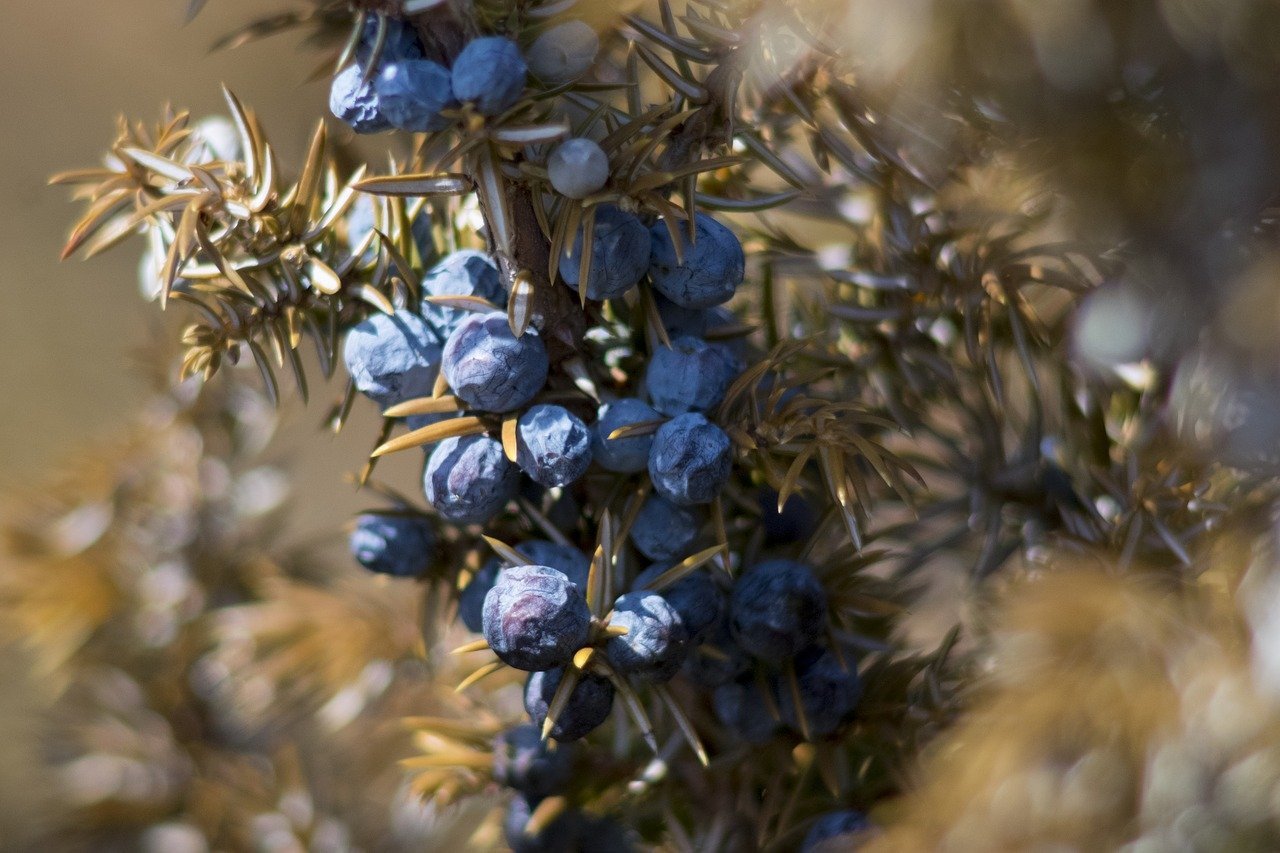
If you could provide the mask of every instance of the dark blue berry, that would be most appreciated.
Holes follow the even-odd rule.
[[[650,248],[647,230],[637,217],[611,205],[602,205],[595,208],[587,298],[595,300],[618,299],[639,283],[648,268]],[[580,290],[580,263],[583,233],[580,227],[572,247],[567,249],[559,267],[560,274],[566,283],[575,290]]]
[[[663,561],[673,561],[681,559],[691,554],[704,520],[704,515],[699,509],[675,504],[658,495],[650,495],[644,501],[630,530],[631,541],[643,555],[652,560]]]
[[[558,570],[543,566],[532,565],[512,567],[501,571],[496,583],[486,596],[483,615],[483,633],[494,653],[509,666],[528,671],[540,671],[567,664],[588,639],[591,617],[581,589]]]
[[[421,59],[424,55],[422,46],[416,31],[411,24],[396,18],[386,17],[384,42],[379,57],[380,64],[407,59]],[[372,52],[376,39],[379,22],[377,16],[369,16],[366,20],[356,52],[356,58],[362,67],[372,59]]]
[[[747,673],[751,667],[750,659],[734,640],[730,628],[726,609],[715,625],[709,630],[706,639],[692,650],[683,669],[683,674],[694,683],[707,688],[716,688],[735,680]]]
[[[441,116],[441,112],[454,104],[451,93],[449,71],[439,64],[427,59],[405,59],[384,63],[374,79],[374,87],[383,117],[397,129],[413,132],[441,131],[449,125],[449,120]]]
[[[612,684],[607,678],[590,673],[583,673],[574,688],[566,707],[557,718],[550,735],[558,741],[565,742],[581,739],[606,721],[611,711],[615,692]],[[524,706],[533,724],[541,730],[551,701],[563,675],[563,668],[531,673],[526,682],[524,694]]]
[[[538,833],[527,833],[528,825],[534,811],[543,798],[517,793],[508,806],[504,815],[503,826],[504,838],[514,853],[571,853],[575,850],[581,829],[581,814],[574,810],[567,810],[561,813]]]
[[[770,712],[768,701],[752,676],[746,676],[715,689],[712,699],[713,709],[718,719],[733,735],[750,744],[762,744],[769,741],[779,728],[778,722]]]
[[[677,611],[665,598],[653,592],[640,590],[623,594],[614,603],[610,625],[628,628],[627,634],[609,638],[605,649],[608,660],[618,672],[651,682],[663,682],[671,679],[683,663],[688,651],[690,635]]]
[[[723,593],[706,569],[697,569],[675,583],[665,587],[657,592],[675,609],[693,642],[698,642],[714,627],[721,622],[725,604]],[[646,589],[673,565],[669,563],[656,563],[638,575],[632,585],[635,590]]]
[[[505,313],[492,312],[472,315],[461,322],[449,337],[443,351],[442,370],[454,394],[473,408],[488,412],[507,412],[517,409],[529,401],[545,384],[549,367],[549,359],[544,345],[537,333],[531,330],[518,338],[512,333]]]
[[[558,745],[542,740],[539,730],[531,724],[524,724],[501,732],[495,739],[493,746],[493,778],[497,783],[535,797],[558,795],[570,780],[572,769],[572,748],[566,745]]]
[[[695,219],[696,243],[689,243],[685,223],[677,223],[676,229],[682,239],[683,265],[677,262],[675,247],[665,222],[656,223],[651,229],[651,257],[649,272],[655,288],[664,296],[684,308],[708,308],[728,301],[743,281],[745,261],[741,244],[732,231],[709,216],[699,213]]]
[[[686,336],[672,341],[671,347],[659,346],[652,356],[645,375],[645,387],[653,407],[664,415],[674,416],[691,411],[708,412],[721,402],[727,389],[742,369],[742,365],[723,347],[708,343],[698,338]]]
[[[734,636],[743,649],[757,658],[773,664],[779,664],[815,641],[825,631],[827,603],[825,592],[810,566],[783,558],[755,564],[734,583],[730,601],[730,611]]]
[[[424,473],[424,495],[443,518],[456,524],[483,523],[501,511],[515,495],[519,482],[519,470],[507,460],[499,442],[481,434],[446,439],[438,443],[429,455]]]
[[[807,540],[816,531],[819,519],[811,504],[803,496],[792,493],[780,512],[778,508],[778,491],[771,489],[763,489],[758,494],[757,498],[761,513],[766,547]]]
[[[475,250],[465,249],[450,253],[434,265],[422,277],[423,296],[472,296],[481,298],[504,310],[507,304],[507,293],[503,285],[496,263],[485,253]],[[421,313],[437,331],[442,341],[447,339],[462,321],[471,316],[473,312],[424,300]]]
[[[671,502],[685,506],[708,503],[715,499],[728,481],[731,469],[731,444],[726,433],[699,413],[686,413],[664,424],[656,433],[650,455],[648,469],[656,492]]]
[[[349,541],[350,551],[358,562],[371,571],[401,577],[412,577],[421,574],[428,566],[435,544],[435,537],[427,519],[417,516],[368,513],[359,516]]]
[[[536,482],[547,487],[564,486],[577,480],[586,473],[592,459],[591,432],[583,421],[562,406],[542,403],[533,407],[520,415],[517,424],[517,462],[527,475]]]
[[[516,103],[524,89],[527,75],[527,66],[515,42],[501,37],[481,37],[468,43],[454,61],[452,69],[452,92],[459,102],[474,104],[477,111],[483,115],[493,116],[503,112]]]
[[[590,569],[590,559],[576,548],[555,543],[545,540],[528,540],[517,545],[517,549],[534,564],[548,566],[562,572],[575,584],[585,591]]]
[[[606,470],[621,473],[635,473],[646,469],[653,440],[653,433],[609,439],[611,432],[626,426],[661,419],[660,414],[647,404],[636,398],[622,398],[601,406],[598,412],[598,418],[593,430],[593,458]]]
[[[459,594],[458,607],[458,616],[468,630],[474,633],[480,633],[483,629],[483,610],[485,597],[497,580],[502,564],[498,558],[494,557],[487,561],[472,577]]]
[[[833,734],[852,714],[862,693],[862,684],[853,661],[846,661],[848,670],[843,667],[839,658],[829,650],[814,646],[801,651],[794,659],[795,683],[808,732],[811,738],[822,738]],[[789,678],[783,677],[778,680],[778,703],[783,721],[797,732],[802,732]]]

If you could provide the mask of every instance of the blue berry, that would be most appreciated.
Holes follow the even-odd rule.
[[[516,103],[525,87],[527,67],[515,42],[502,37],[481,37],[468,43],[454,61],[452,69],[452,92],[459,102],[474,104],[477,111],[483,115],[492,116],[503,112]]]
[[[675,504],[657,495],[649,495],[641,506],[630,531],[632,542],[641,553],[649,559],[658,561],[683,559],[691,553],[704,520],[702,513],[696,509]]]
[[[351,329],[344,340],[343,354],[344,362],[356,388],[385,407],[410,399],[431,394],[440,365],[442,354],[441,344],[435,333],[418,314],[402,308],[393,315],[374,313]]]
[[[814,646],[801,651],[794,660],[797,689],[809,734],[813,738],[822,738],[833,734],[848,718],[855,708],[862,693],[862,683],[855,667],[851,661],[846,672],[839,659],[829,650]],[[785,679],[778,679],[778,703],[783,721],[798,733],[802,729],[790,686]]]
[[[772,489],[763,489],[758,494],[757,498],[761,513],[766,547],[806,540],[816,531],[819,519],[811,504],[802,495],[790,494],[780,513],[777,506],[778,492]]]
[[[476,250],[459,250],[447,255],[428,270],[421,279],[424,296],[473,296],[485,299],[500,309],[506,309],[507,295],[495,261],[484,253]],[[459,324],[474,312],[433,303],[424,300],[421,313],[436,329],[442,340],[446,340]]]
[[[726,349],[694,337],[682,337],[674,340],[671,347],[660,346],[653,354],[645,374],[645,387],[653,407],[663,414],[675,416],[691,411],[708,412],[720,403],[729,387],[741,370],[741,366]]]
[[[424,55],[422,46],[417,33],[413,26],[402,20],[396,18],[386,17],[384,42],[379,58],[381,64],[408,59],[421,59]],[[379,23],[376,16],[369,16],[366,20],[356,52],[358,62],[362,67],[370,61]]]
[[[474,633],[480,633],[483,629],[483,610],[485,598],[496,582],[503,563],[495,557],[487,561],[472,577],[459,594],[458,607],[458,616],[468,630]]]
[[[497,311],[483,314],[474,314],[462,321],[449,337],[443,351],[442,369],[454,394],[473,408],[488,412],[508,412],[523,406],[543,387],[548,374],[549,359],[541,338],[532,329],[517,339],[511,331],[506,315]]]
[[[455,524],[484,523],[501,511],[515,495],[519,482],[519,470],[506,459],[501,443],[483,434],[448,438],[438,443],[428,457],[424,473],[424,495],[443,518]]]
[[[835,853],[857,849],[851,836],[859,835],[873,829],[874,825],[863,813],[853,810],[844,810],[826,813],[818,817],[811,826],[801,847],[801,853]]]
[[[524,472],[538,484],[548,487],[564,486],[579,479],[589,468],[592,456],[591,432],[583,421],[560,405],[539,404],[520,415],[517,424],[517,461]]]
[[[369,134],[390,130],[392,125],[382,112],[381,104],[372,82],[363,80],[363,72],[360,65],[352,63],[340,71],[332,80],[329,103],[331,113],[351,127],[356,133]]]
[[[548,174],[553,188],[562,195],[574,199],[583,199],[602,189],[609,178],[609,160],[603,149],[593,140],[585,138],[571,138],[558,145],[550,154],[547,161]]]
[[[645,589],[622,594],[614,603],[610,625],[628,628],[628,633],[610,638],[605,647],[606,656],[617,671],[646,681],[663,682],[671,679],[683,663],[687,654],[690,641],[689,632],[676,609],[662,596]]]
[[[732,231],[709,216],[699,213],[695,218],[696,242],[690,245],[685,224],[676,223],[682,242],[683,264],[677,264],[675,247],[666,224],[662,222],[656,223],[650,231],[652,241],[649,271],[655,288],[664,296],[684,308],[708,308],[728,301],[743,281],[745,262],[742,246]]]
[[[423,517],[368,513],[360,515],[349,541],[350,551],[358,562],[370,571],[401,577],[412,577],[421,574],[428,566],[435,544],[435,537],[427,520]]]
[[[572,691],[569,701],[550,732],[550,736],[563,743],[580,739],[605,722],[611,711],[615,692],[612,684],[607,678],[590,673],[583,673]],[[526,682],[524,694],[524,707],[534,725],[541,731],[550,704],[563,675],[563,668],[531,673]]]
[[[397,129],[413,132],[441,131],[449,125],[449,120],[441,116],[441,111],[453,105],[449,71],[439,64],[427,59],[404,59],[383,64],[374,81],[374,87],[383,117]]]
[[[656,492],[671,502],[685,506],[709,503],[717,496],[729,479],[731,466],[731,450],[729,437],[719,427],[711,423],[702,414],[686,413],[663,425],[655,435],[648,465],[649,472]]]
[[[600,406],[593,434],[592,442],[594,459],[606,470],[621,473],[635,473],[646,469],[653,440],[653,434],[620,437],[615,439],[607,438],[612,432],[625,426],[661,419],[659,413],[643,401],[636,398],[623,398]]]
[[[572,747],[554,745],[542,740],[539,730],[530,724],[523,724],[501,732],[495,739],[493,746],[493,778],[498,783],[534,797],[552,796],[561,792],[569,781],[572,770]]]
[[[632,853],[636,848],[630,834],[625,826],[618,821],[606,816],[587,817],[584,824],[577,853]]]
[[[544,540],[529,540],[518,544],[517,549],[535,564],[551,567],[565,574],[571,582],[585,590],[590,570],[590,559],[578,549]]]
[[[648,268],[650,250],[648,234],[638,218],[612,205],[602,205],[595,208],[590,272],[586,297],[595,300],[618,299],[639,283]],[[560,273],[565,282],[575,290],[579,290],[580,265],[583,232],[580,227],[571,248],[567,250],[559,266]]]
[[[708,631],[708,635],[690,654],[683,669],[684,675],[696,684],[709,688],[719,687],[741,677],[751,669],[751,661],[733,639],[726,609],[714,626]]]
[[[599,48],[599,39],[594,30],[583,21],[573,20],[552,27],[539,36],[529,49],[527,58],[529,69],[537,78],[554,85],[567,83],[581,76],[594,64]]]
[[[698,569],[671,585],[657,592],[674,608],[688,632],[692,642],[698,642],[721,622],[725,604],[723,594],[706,569]],[[645,589],[674,564],[656,563],[638,575],[632,585],[633,590]]]
[[[715,689],[712,698],[713,709],[718,720],[735,736],[750,744],[762,744],[768,742],[779,728],[778,722],[769,711],[768,701],[753,678],[746,676]]]
[[[777,559],[755,564],[736,581],[731,594],[730,611],[734,635],[741,647],[757,658],[773,664],[779,664],[815,641],[825,631],[827,603],[825,591],[810,567],[796,561]]]
[[[710,312],[706,310],[685,308],[667,299],[659,293],[654,292],[653,296],[663,326],[671,340],[687,336],[703,338],[710,322]]]
[[[558,815],[539,833],[533,834],[526,831],[533,813],[543,798],[522,793],[518,793],[507,806],[503,822],[504,839],[514,853],[568,853],[576,848],[581,829],[581,814],[573,810],[566,810]]]
[[[576,652],[586,644],[590,628],[591,616],[580,588],[559,571],[545,566],[530,565],[513,567],[500,572],[496,583],[486,596],[483,614],[483,634],[497,656],[512,667],[528,671],[540,671],[567,664]]]

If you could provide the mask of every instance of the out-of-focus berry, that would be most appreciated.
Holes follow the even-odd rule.
[[[600,146],[592,140],[584,138],[572,138],[561,143],[550,154],[547,161],[548,174],[552,185],[557,192],[566,197],[576,199],[586,198],[604,187],[609,177],[609,166],[608,157]]]
[[[572,748],[566,745],[560,746],[543,741],[537,728],[530,724],[523,724],[501,732],[493,742],[493,777],[496,782],[531,796],[544,797],[560,793],[569,781],[572,770]]]
[[[601,205],[595,209],[591,261],[586,296],[594,301],[620,298],[641,280],[649,266],[650,249],[648,232],[637,217],[611,205]],[[583,233],[580,227],[571,248],[567,249],[559,267],[560,274],[566,283],[575,290],[580,290],[580,263]]]
[[[548,355],[541,339],[532,329],[518,338],[511,332],[506,315],[497,311],[483,314],[474,314],[462,321],[449,337],[443,351],[442,369],[454,394],[473,408],[489,412],[508,412],[519,408],[529,401],[545,384],[549,367]]]
[[[485,598],[496,582],[503,563],[495,557],[487,561],[472,577],[459,594],[458,607],[458,616],[468,630],[474,633],[480,633],[483,629],[483,611]]]
[[[624,593],[614,603],[610,626],[627,627],[628,633],[608,639],[605,650],[607,658],[618,672],[651,682],[663,682],[669,680],[678,672],[686,657],[690,640],[689,633],[676,609],[662,595],[645,590]]]
[[[568,853],[576,849],[581,829],[581,814],[574,810],[566,810],[560,814],[538,833],[527,833],[528,825],[534,811],[543,798],[518,792],[508,805],[503,822],[503,835],[513,853]]]
[[[345,365],[357,389],[385,407],[417,397],[430,396],[442,358],[442,347],[435,333],[419,314],[402,308],[393,315],[374,313],[351,329],[344,340],[343,355]]]
[[[574,688],[566,707],[558,716],[549,735],[558,741],[567,742],[580,739],[605,722],[611,711],[615,692],[612,684],[607,678],[590,673],[583,673]],[[548,709],[564,671],[559,669],[531,673],[526,682],[524,694],[524,706],[533,724],[541,731]]]
[[[632,853],[636,848],[626,827],[619,821],[606,816],[595,817],[587,816],[579,839],[577,853]]]
[[[645,374],[645,387],[653,407],[664,415],[675,416],[691,411],[706,413],[720,403],[729,387],[742,368],[726,349],[694,337],[686,336],[673,340],[671,347],[660,346],[653,354]]]
[[[645,499],[631,527],[630,536],[634,545],[643,555],[652,560],[662,561],[683,559],[691,553],[704,521],[703,513],[695,508],[677,505],[658,495],[650,495]]]
[[[509,568],[501,572],[496,583],[486,596],[483,615],[483,633],[494,653],[509,666],[528,671],[540,671],[567,664],[576,652],[587,643],[591,616],[580,588],[559,571],[545,566],[530,565]]]
[[[359,516],[349,541],[350,551],[358,562],[371,571],[401,577],[412,577],[421,574],[427,567],[435,546],[434,534],[427,519],[416,516],[404,516],[369,513]]]
[[[584,22],[575,20],[565,22],[552,27],[538,37],[529,49],[527,57],[529,69],[537,78],[554,85],[566,83],[578,78],[594,64],[599,48],[599,38],[593,29]]]
[[[811,504],[802,495],[790,494],[780,513],[778,506],[778,491],[771,489],[763,489],[756,495],[761,512],[761,521],[765,535],[765,543],[766,547],[806,540],[816,531],[819,520]]]
[[[741,677],[751,668],[751,661],[734,640],[729,626],[730,622],[726,608],[721,617],[709,631],[706,638],[691,651],[683,670],[684,675],[694,683],[707,688],[719,687]]]
[[[709,216],[699,213],[695,219],[696,243],[690,243],[683,223],[676,224],[682,240],[683,265],[677,262],[675,246],[665,223],[659,222],[651,228],[652,245],[649,272],[656,289],[669,300],[685,308],[708,308],[729,301],[744,278],[745,260],[741,244],[732,231]]]
[[[414,27],[407,22],[396,18],[386,17],[384,42],[379,57],[380,65],[401,60],[421,59],[424,55],[421,43]],[[366,20],[356,51],[357,61],[362,67],[371,60],[379,23],[377,17],[369,16]]]
[[[517,547],[533,564],[548,566],[562,572],[575,584],[585,590],[590,568],[590,559],[578,549],[544,540],[536,540],[521,542]]]
[[[485,253],[468,248],[450,253],[430,268],[421,279],[424,296],[472,296],[484,299],[501,309],[506,309],[507,297],[496,263]],[[474,313],[466,310],[433,303],[424,299],[422,313],[429,323],[435,327],[442,340],[446,340],[462,321]]]
[[[722,620],[725,603],[723,594],[706,569],[699,569],[657,592],[675,609],[686,629],[692,642],[697,643]],[[633,590],[647,589],[651,583],[672,567],[670,563],[656,563],[638,575],[632,585]]]
[[[221,115],[212,115],[201,119],[192,126],[188,141],[190,145],[185,162],[197,164],[212,161],[235,162],[243,158],[243,151],[241,137],[234,123]]]
[[[607,438],[612,432],[626,426],[660,419],[660,414],[646,403],[636,398],[622,398],[601,406],[598,412],[597,422],[593,430],[593,457],[606,470],[622,473],[634,473],[644,470],[647,466],[654,434],[623,436],[613,439]]]
[[[507,460],[500,442],[481,434],[448,438],[438,443],[428,457],[424,473],[424,495],[443,518],[456,524],[484,523],[498,513],[515,495],[519,481],[519,470]]]
[[[841,661],[829,650],[814,646],[801,651],[794,660],[797,689],[809,734],[814,738],[826,737],[834,733],[848,718],[855,708],[862,693],[862,684],[853,662],[848,661],[848,671],[841,666]],[[802,729],[790,686],[785,679],[779,679],[778,703],[783,722],[799,733]]]
[[[589,468],[592,456],[591,432],[583,421],[563,407],[552,404],[541,404],[530,408],[519,417],[517,425],[517,462],[529,477],[539,484],[549,487],[563,486],[578,480]]]
[[[449,121],[440,115],[441,111],[453,105],[449,71],[439,64],[427,59],[404,59],[383,64],[373,81],[382,117],[397,129],[413,132],[439,131],[448,126]]]
[[[769,711],[768,701],[753,678],[747,676],[716,688],[712,697],[713,709],[719,721],[737,737],[750,744],[761,744],[767,742],[779,728],[779,724]]]
[[[329,104],[331,113],[359,134],[370,134],[390,130],[393,126],[383,113],[380,102],[372,81],[364,81],[361,66],[353,63],[341,70],[334,78],[331,85]]]
[[[862,812],[851,810],[843,810],[822,814],[814,821],[806,835],[800,853],[836,853],[856,850],[859,845],[855,837],[873,829],[874,825]]]
[[[756,564],[739,577],[732,590],[730,604],[733,633],[739,644],[750,654],[769,663],[778,664],[810,645],[825,631],[827,602],[825,591],[810,567],[792,560],[776,559]]]
[[[346,216],[347,242],[348,251],[354,252],[377,225],[374,198],[366,194],[358,194]],[[433,257],[435,251],[431,231],[431,223],[425,212],[421,210],[411,224],[411,233],[421,256],[428,260]],[[365,254],[362,258],[362,263],[370,263],[376,256],[377,246],[371,242]],[[442,343],[448,337],[436,328],[437,336]],[[430,318],[426,310],[421,310],[422,316]]]
[[[527,75],[527,66],[516,43],[506,38],[494,36],[474,39],[466,45],[454,61],[452,68],[452,92],[458,102],[474,104],[477,111],[483,115],[492,116],[503,112],[516,103],[524,89]]]
[[[730,476],[731,460],[730,440],[723,430],[698,413],[686,413],[663,425],[656,433],[651,451],[648,468],[656,492],[671,502],[684,506],[709,503],[719,494]]]

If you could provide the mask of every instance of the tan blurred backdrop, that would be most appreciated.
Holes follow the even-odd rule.
[[[112,138],[116,115],[152,120],[166,102],[200,115],[224,111],[219,86],[224,81],[260,114],[284,164],[298,163],[313,123],[324,112],[327,92],[322,84],[304,82],[317,63],[316,53],[300,50],[298,34],[288,34],[234,50],[210,53],[210,44],[242,22],[289,5],[283,0],[211,0],[198,20],[184,27],[185,0],[42,0],[38,3],[3,2],[0,12],[0,154],[0,257],[4,257],[4,309],[0,314],[0,383],[5,409],[0,422],[0,489],[38,474],[68,450],[121,428],[146,395],[135,366],[137,351],[166,319],[139,295],[136,276],[141,240],[89,261],[58,262],[59,249],[78,210],[64,189],[45,186],[50,173],[97,164]],[[286,428],[276,444],[299,465],[299,489],[307,498],[301,531],[327,531],[361,501],[341,481],[341,474],[357,466],[377,427],[366,406],[342,438],[334,439],[316,428],[328,401],[341,390],[336,383],[313,391],[313,405],[306,412],[296,403],[286,406]],[[401,485],[412,487],[414,459],[386,468]]]

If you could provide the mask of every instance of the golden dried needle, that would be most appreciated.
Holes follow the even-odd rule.
[[[487,641],[482,638],[460,645],[449,652],[456,655],[471,653],[488,649],[489,645]]]
[[[482,666],[468,676],[459,683],[455,689],[455,693],[460,693],[477,683],[486,677],[504,668],[507,665],[501,661],[493,661]]]
[[[565,667],[559,683],[548,707],[547,714],[542,726],[541,735],[542,740],[547,740],[551,733],[559,716],[567,705],[580,678],[581,670],[575,666]]]

